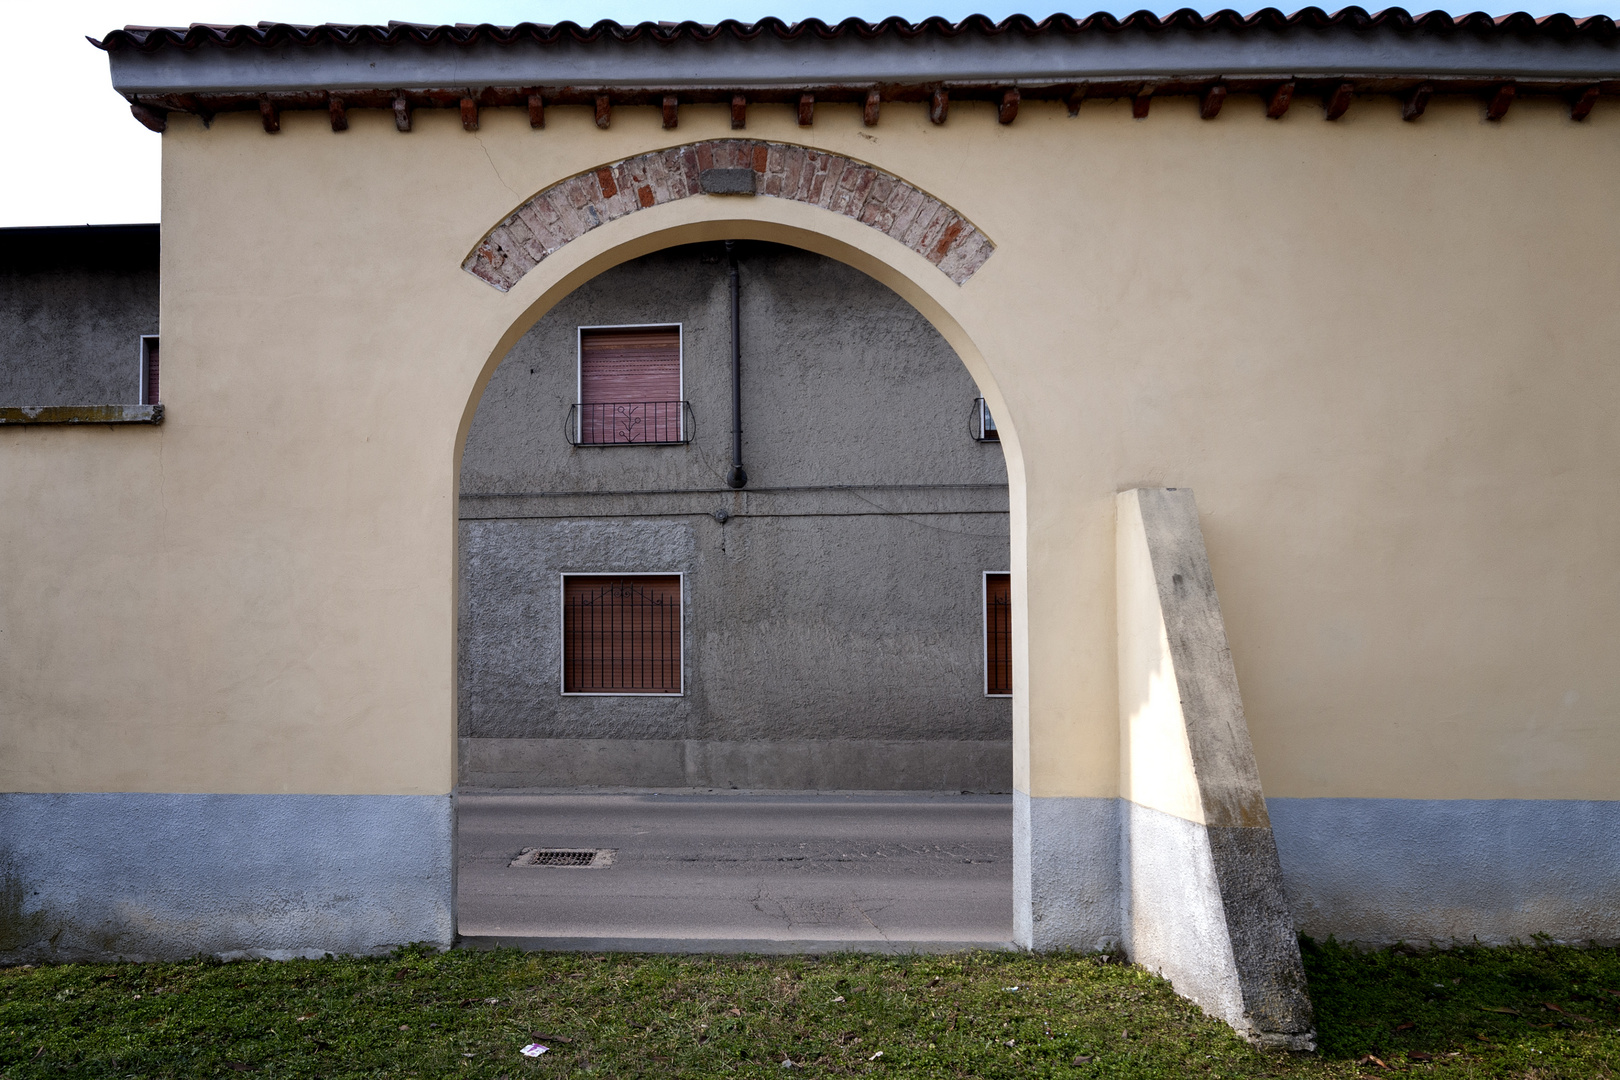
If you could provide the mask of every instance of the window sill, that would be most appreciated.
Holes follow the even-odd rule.
[[[0,406],[0,426],[80,424],[131,424],[160,425],[164,419],[164,405],[150,405],[17,406]]]

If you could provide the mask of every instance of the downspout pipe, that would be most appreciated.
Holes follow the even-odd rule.
[[[740,384],[741,372],[740,277],[734,241],[726,240],[725,247],[728,260],[731,315],[732,363],[731,368],[732,414],[732,454],[731,467],[726,477],[726,482],[732,489],[740,489],[746,486],[748,478],[742,464],[741,392]]]

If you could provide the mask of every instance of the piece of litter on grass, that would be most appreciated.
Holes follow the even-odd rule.
[[[469,1052],[465,1052],[461,1055],[465,1058],[473,1058],[475,1055]]]
[[[1076,1066],[1089,1063],[1093,1060],[1093,1056],[1089,1055],[1078,1055],[1073,1060],[1072,1064]]]
[[[542,1055],[548,1051],[547,1047],[538,1043],[530,1043],[521,1049],[521,1053],[525,1056],[536,1058]]]
[[[500,998],[496,997],[493,997],[484,999],[486,1004],[497,1004],[500,1002]]]
[[[832,999],[833,1003],[840,1003],[846,1000],[844,996],[840,995]]]
[[[1005,1045],[1011,1047],[1015,1045],[1015,1039],[1010,1039],[1006,1041]]]
[[[795,1063],[789,1059],[784,1059],[781,1063],[781,1068],[790,1068],[794,1067]]]
[[[1019,991],[1020,987],[1018,986],[1010,986],[1003,989],[1008,992],[1015,992]]]
[[[869,1057],[869,1061],[878,1059],[883,1057],[883,1051],[879,1050]]]

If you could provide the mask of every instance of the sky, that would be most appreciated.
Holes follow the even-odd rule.
[[[814,16],[832,22],[854,15],[874,21],[893,14],[915,20],[934,14],[956,19],[978,12],[997,20],[1019,12],[1038,19],[1061,9],[1078,16],[1105,9],[1123,15],[1141,5],[1162,14],[1189,5],[1208,12],[1231,4],[1141,2],[1126,7],[1093,0],[1094,6],[1065,8],[1047,0],[1034,4],[1003,0],[505,0],[55,0],[4,0],[7,31],[0,43],[0,113],[0,142],[10,158],[0,170],[0,227],[147,222],[159,220],[160,137],[132,119],[126,103],[111,89],[106,56],[84,39],[126,25],[251,24],[266,20],[294,23],[385,23],[391,20],[431,23],[553,23],[568,19],[587,25],[605,17],[626,23],[651,20],[715,22],[728,17],[751,21],[771,14],[790,22]],[[1565,9],[1572,15],[1620,14],[1620,0],[1584,0],[1569,8],[1538,0],[1515,7],[1498,2],[1483,9],[1494,15],[1524,9],[1537,16]]]

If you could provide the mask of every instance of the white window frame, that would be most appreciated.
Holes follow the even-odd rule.
[[[680,383],[679,400],[685,402],[684,373],[684,324],[679,322],[659,322],[636,324],[605,324],[576,326],[576,414],[574,438],[576,445],[588,445],[582,443],[583,419],[583,334],[588,331],[606,330],[661,329],[673,328],[677,330],[679,379]],[[688,437],[685,428],[685,409],[683,405],[680,417],[680,435],[683,441]],[[649,445],[644,443],[594,443],[590,446],[634,446]]]
[[[559,634],[559,693],[567,697],[625,697],[641,699],[684,699],[684,680],[686,659],[684,635],[687,597],[683,571],[567,571],[559,573],[559,604],[557,625]],[[680,687],[676,693],[638,693],[609,691],[571,692],[566,690],[566,583],[569,578],[595,577],[600,578],[663,577],[674,576],[678,578],[680,591],[679,634],[680,661],[679,665]]]
[[[138,396],[138,404],[143,405],[156,404],[150,400],[150,389],[148,385],[149,373],[149,362],[151,343],[159,341],[160,335],[140,335],[138,343],[138,383],[139,387]]]
[[[997,571],[982,571],[981,582],[981,595],[980,610],[982,631],[981,638],[981,661],[983,672],[983,684],[984,696],[988,698],[1010,698],[1014,695],[1010,693],[991,693],[989,687],[989,639],[988,578],[992,575],[1008,575],[1010,585],[1010,571],[1005,570]]]

